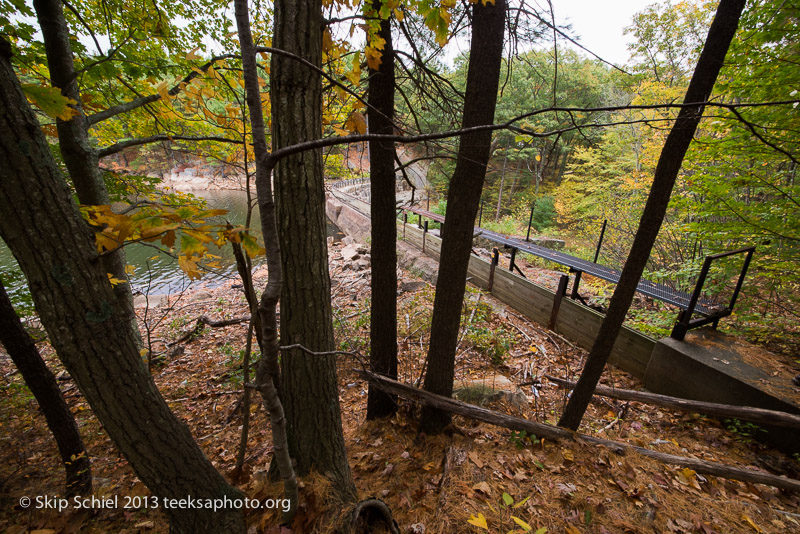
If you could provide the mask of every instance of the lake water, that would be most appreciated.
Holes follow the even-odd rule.
[[[175,293],[190,287],[190,282],[178,267],[176,260],[165,254],[161,254],[152,247],[138,244],[133,244],[125,247],[127,263],[135,268],[131,281],[134,291],[154,295]],[[241,225],[245,223],[247,208],[246,194],[242,191],[219,190],[221,191],[193,191],[194,195],[206,199],[209,208],[225,209],[229,212],[219,219],[235,225]],[[209,253],[223,257],[219,262],[224,266],[215,273],[210,273],[193,282],[192,286],[203,285],[213,287],[219,285],[232,278],[238,278],[233,255],[230,245],[220,248],[211,245]],[[14,276],[19,269],[14,258],[4,243],[0,240],[0,271],[8,292],[13,296],[25,291],[24,280]],[[257,205],[251,219],[251,233],[263,244]],[[328,220],[328,236],[341,237],[341,232]],[[263,256],[257,260],[256,264],[264,260]]]

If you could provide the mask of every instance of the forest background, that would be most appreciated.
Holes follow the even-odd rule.
[[[234,243],[254,257],[263,251],[245,229],[205,221],[218,214],[182,194],[158,190],[158,165],[175,152],[190,153],[247,178],[259,172],[259,143],[270,137],[250,134],[259,127],[252,114],[257,107],[269,119],[275,103],[267,92],[246,103],[245,84],[273,88],[284,80],[274,72],[276,55],[303,63],[272,41],[280,41],[278,9],[256,3],[252,12],[256,52],[273,62],[250,69],[238,59],[244,30],[231,31],[228,7],[207,2],[162,6],[154,4],[63,3],[68,45],[71,49],[67,71],[26,18],[35,14],[28,4],[12,1],[2,3],[2,32],[11,45],[14,71],[51,144],[50,156],[69,172],[85,218],[98,228],[95,242],[115,292],[123,299],[125,267],[115,263],[116,251],[132,241],[161,245],[193,279],[216,264],[208,246]],[[548,21],[547,11],[521,3],[511,5],[501,87],[497,94],[496,133],[492,137],[490,175],[482,194],[486,218],[505,233],[522,234],[529,209],[537,231],[564,237],[573,253],[588,255],[601,219],[611,222],[603,257],[615,265],[623,263],[645,201],[661,147],[675,117],[716,4],[683,2],[655,5],[637,16],[630,30],[635,39],[630,65],[613,67],[556,46],[539,51],[525,44],[567,35]],[[797,6],[791,3],[753,2],[747,8],[679,181],[647,275],[687,288],[705,254],[756,243],[759,249],[732,329],[778,350],[792,352],[797,341],[797,260],[796,108]],[[367,104],[360,95],[367,76],[386,60],[384,22],[392,18],[405,43],[394,48],[397,65],[396,129],[415,144],[417,156],[432,161],[428,194],[440,212],[447,207],[439,199],[455,169],[453,136],[457,133],[467,77],[467,57],[458,57],[452,65],[442,59],[442,46],[470,26],[470,7],[452,1],[368,4],[360,16],[349,1],[323,3],[326,20],[320,34],[324,107],[312,118],[330,138],[323,142],[327,175],[334,180],[353,176],[339,147],[367,133]],[[656,308],[639,319],[640,327],[659,335],[668,329],[668,311]],[[34,2],[46,41],[53,3]],[[724,264],[714,275],[714,286],[724,288],[737,266]],[[212,56],[204,51],[209,37],[225,52]],[[108,201],[130,202],[122,212],[111,211]],[[368,36],[362,46],[349,38],[362,29]],[[265,318],[259,343],[274,334]],[[176,525],[207,520],[175,516]],[[97,167],[77,156],[93,155],[101,164]],[[90,170],[85,175],[73,171],[74,164]],[[297,186],[279,179],[276,188]],[[77,124],[84,121],[77,133],[64,130]],[[293,308],[283,308],[284,323]],[[65,144],[77,140],[75,152]],[[248,82],[247,72],[259,74]]]

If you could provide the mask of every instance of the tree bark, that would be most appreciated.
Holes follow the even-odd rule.
[[[466,283],[466,277],[473,236],[473,231],[490,152],[491,131],[467,133],[461,137],[456,167],[448,189],[446,221],[442,234],[442,246],[434,305],[427,370],[424,385],[427,391],[447,396],[452,394],[455,355]],[[466,128],[493,123],[498,89],[503,47],[506,0],[496,0],[494,5],[477,3],[472,6],[472,36],[462,126]],[[451,414],[426,405],[422,411],[421,430],[428,433],[438,433],[450,422]]]
[[[70,35],[64,14],[61,0],[34,0],[34,5],[44,41],[47,60],[52,85],[60,89],[63,95],[77,102],[72,106],[77,112],[70,120],[56,120],[61,154],[81,204],[88,205],[109,205],[109,195],[99,167],[99,156],[90,143],[88,133],[89,123],[83,109],[70,41]],[[119,249],[102,257],[101,260],[106,270],[119,280],[129,280],[125,269],[126,261],[123,249]],[[114,292],[134,328],[141,345],[133,303],[131,288],[129,282],[114,286]]]
[[[51,156],[46,141],[26,100],[10,63],[11,48],[6,41],[0,39],[0,131],[5,132],[0,138],[0,235],[15,256],[28,281],[37,311],[60,358],[110,437],[148,488],[159,498],[234,499],[242,495],[226,483],[197,446],[186,425],[176,418],[159,393],[140,356],[134,331],[127,315],[116,297],[95,249],[93,235],[81,217],[62,176]],[[228,508],[217,512],[207,509],[181,510],[167,509],[173,533],[192,533],[245,532],[242,510]]]
[[[397,378],[397,274],[396,231],[395,154],[394,142],[386,141],[369,141],[370,164],[371,214],[371,262],[372,266],[371,289],[370,364],[373,371],[393,378]],[[368,85],[368,124],[370,133],[393,134],[395,78],[391,26],[391,19],[381,20],[378,37],[385,40],[379,70],[371,70]],[[370,387],[367,402],[367,419],[374,419],[394,414],[397,409],[396,399],[382,390]],[[380,0],[373,0],[371,8],[374,14],[378,14],[384,2]]]
[[[301,344],[314,351],[331,351],[334,345],[325,223],[322,153],[319,148],[284,157],[275,165],[274,180],[280,245],[283,271],[293,275],[284,280],[281,292],[281,345]],[[330,477],[341,497],[347,500],[355,500],[355,490],[345,451],[340,411],[335,356],[310,356],[296,349],[283,353],[281,361],[281,388],[288,424],[289,449],[300,476],[316,469]],[[298,62],[274,53],[271,59],[272,153],[283,147],[321,138],[322,90],[320,75]],[[274,46],[301,57],[320,67],[323,23],[320,0],[276,0],[274,16]]]
[[[92,490],[92,479],[90,461],[75,420],[63,397],[55,377],[42,358],[33,340],[23,326],[15,311],[2,283],[0,281],[0,341],[20,372],[26,384],[34,396],[56,441],[66,474],[66,496],[90,495]]]
[[[278,338],[277,307],[283,282],[280,245],[278,239],[275,206],[270,178],[271,168],[266,141],[266,130],[259,87],[254,44],[251,32],[247,0],[235,0],[235,13],[240,44],[242,52],[242,63],[246,94],[246,100],[250,115],[256,170],[256,181],[262,230],[264,238],[269,279],[258,307],[258,322],[262,333],[258,336],[263,356],[256,371],[256,386],[261,394],[264,405],[269,414],[272,431],[274,455],[284,487],[285,495],[290,501],[290,510],[284,513],[284,522],[290,522],[296,513],[298,501],[298,486],[291,460],[287,437],[287,422],[284,409],[276,385],[279,381],[278,368]],[[251,274],[238,243],[234,247],[238,268],[247,292],[252,314],[254,304]]]
[[[682,107],[665,142],[654,175],[654,180],[627,259],[607,312],[577,384],[559,421],[559,426],[577,430],[610,354],[631,303],[638,283],[644,270],[664,218],[673,187],[688,149],[703,113],[704,105]],[[736,30],[745,2],[744,0],[721,0],[683,102],[691,104],[708,100]]]

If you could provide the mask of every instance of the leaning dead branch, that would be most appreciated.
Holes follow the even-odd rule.
[[[360,376],[388,392],[416,402],[429,404],[446,411],[486,423],[551,439],[584,442],[601,445],[621,454],[630,451],[636,452],[664,463],[690,468],[699,473],[739,481],[762,484],[800,493],[800,481],[781,476],[729,466],[720,463],[663,453],[625,443],[580,434],[565,429],[512,416],[431,393],[364,370],[354,369]]]
[[[715,416],[730,417],[766,425],[783,426],[793,428],[800,428],[800,416],[784,412],[745,406],[738,406],[685,399],[646,392],[597,386],[595,390],[595,395],[623,400],[635,401],[678,410]],[[576,382],[547,375],[543,376],[563,388],[573,388]]]

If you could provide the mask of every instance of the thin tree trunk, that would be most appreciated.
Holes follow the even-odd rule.
[[[63,397],[55,377],[42,358],[33,340],[23,326],[15,311],[2,283],[0,281],[0,341],[20,372],[26,384],[34,396],[56,441],[66,474],[66,496],[90,495],[92,490],[92,479],[90,461],[75,420]]]
[[[314,351],[331,351],[334,347],[324,208],[322,152],[318,148],[284,158],[275,165],[274,180],[283,272],[293,274],[283,282],[281,294],[281,341],[283,345],[300,344]],[[346,456],[342,430],[335,356],[310,356],[296,349],[283,352],[281,360],[281,389],[288,422],[289,449],[300,476],[316,469],[330,477],[341,499],[355,500],[355,489]],[[322,86],[319,74],[296,61],[274,53],[271,59],[272,151],[305,141],[319,139],[322,133]],[[319,67],[321,63],[323,23],[320,0],[277,0],[274,4],[274,46],[301,57]]]
[[[371,294],[370,364],[373,371],[393,378],[397,378],[397,265],[396,242],[397,234],[395,212],[396,203],[395,182],[395,150],[393,141],[369,141],[371,204],[371,261],[372,265]],[[378,37],[385,40],[379,70],[370,70],[368,90],[368,116],[369,132],[377,134],[393,134],[395,77],[394,72],[394,53],[392,45],[391,19],[381,20]],[[382,390],[370,387],[367,402],[367,420],[392,415],[397,410],[396,399]],[[373,0],[371,8],[373,13],[378,15],[384,0]]]
[[[428,391],[447,396],[452,393],[455,355],[466,283],[466,277],[473,236],[474,225],[490,152],[491,131],[465,134],[461,137],[456,168],[448,190],[447,207],[431,330],[431,336],[424,387]],[[505,0],[498,0],[492,5],[473,4],[472,35],[462,126],[465,128],[493,123],[502,57],[506,6]],[[450,421],[450,413],[425,405],[422,411],[420,429],[428,433],[439,433]]]
[[[63,176],[50,155],[49,148],[10,64],[11,48],[6,41],[0,39],[0,131],[5,132],[0,138],[0,235],[14,254],[27,278],[37,311],[62,362],[114,443],[127,459],[137,475],[162,503],[164,498],[235,499],[242,495],[226,483],[197,446],[187,426],[175,417],[159,393],[140,356],[137,339],[128,316],[116,297],[96,251],[93,237],[72,199]],[[171,508],[167,510],[173,533],[193,533],[244,532],[243,511],[231,507],[223,510]]]
[[[290,522],[297,510],[298,498],[298,487],[291,461],[287,437],[287,422],[283,406],[276,387],[279,380],[278,367],[277,305],[283,283],[280,245],[278,239],[275,206],[270,178],[271,168],[266,141],[266,130],[259,87],[254,45],[251,32],[247,0],[234,0],[235,13],[242,56],[242,63],[246,92],[246,99],[250,115],[256,170],[256,181],[262,229],[265,242],[269,278],[258,311],[259,322],[262,330],[260,338],[262,358],[256,371],[256,386],[261,394],[265,407],[269,414],[272,429],[274,457],[284,484],[285,495],[291,502],[290,510],[284,514],[284,522]],[[237,261],[252,310],[253,298],[252,280],[247,269],[241,249],[238,249]]]
[[[69,30],[64,15],[61,0],[35,0],[33,3],[42,32],[50,77],[53,86],[60,89],[63,95],[75,101],[73,108],[78,112],[69,120],[56,119],[60,150],[80,203],[86,205],[103,205],[111,203],[99,166],[98,154],[90,144],[88,133],[89,124],[83,109],[71,47]],[[114,286],[114,292],[121,306],[132,324],[141,344],[137,321],[133,305],[132,292],[129,283],[121,283]],[[106,271],[119,280],[129,280],[125,270],[126,262],[124,252],[121,248],[102,257],[101,261]]]
[[[504,155],[503,166],[501,172],[501,178],[498,193],[498,199],[496,209],[495,222],[498,222],[500,218],[502,203],[503,192],[505,181],[506,168],[507,164],[508,156],[506,151]]]
[[[666,140],[655,171],[654,180],[631,249],[597,337],[593,345],[580,378],[559,421],[559,425],[573,430],[577,430],[607,361],[630,305],[665,215],[673,187],[688,149],[703,113],[704,106],[699,104],[682,108]],[[709,97],[737,28],[740,16],[745,4],[745,0],[721,0],[684,99],[685,103],[705,102]]]

